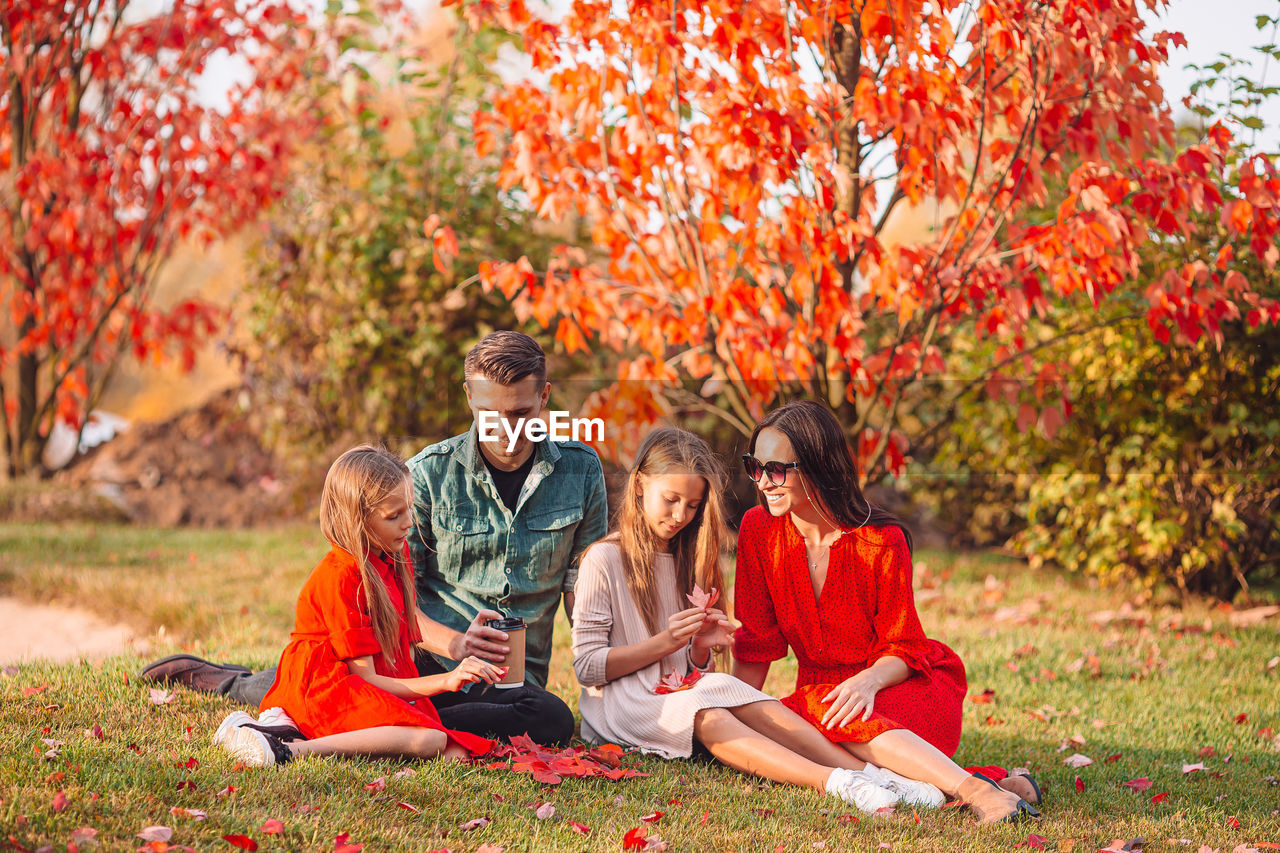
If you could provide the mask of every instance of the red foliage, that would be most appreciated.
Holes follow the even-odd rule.
[[[1221,125],[1168,163],[1174,125],[1156,75],[1181,35],[1152,31],[1135,4],[1066,0],[1029,10],[1023,0],[982,0],[973,15],[958,15],[960,0],[838,0],[824,4],[715,0],[663,4],[577,0],[559,23],[546,23],[520,3],[465,0],[466,17],[516,32],[541,79],[510,85],[475,122],[477,148],[502,151],[502,182],[521,191],[548,220],[585,214],[604,262],[565,246],[540,273],[524,259],[482,265],[481,282],[513,298],[519,319],[539,322],[570,352],[598,344],[624,355],[617,384],[592,400],[590,413],[615,425],[620,440],[604,452],[624,456],[652,420],[670,413],[670,401],[641,383],[701,379],[716,412],[744,430],[778,399],[799,392],[830,401],[841,415],[867,476],[902,470],[911,452],[898,405],[908,387],[947,372],[947,335],[964,330],[997,343],[989,376],[1036,379],[1037,399],[1026,408],[1025,425],[1052,434],[1070,412],[1059,370],[1030,359],[1026,325],[1068,297],[1098,302],[1138,281],[1136,249],[1154,233],[1187,236],[1195,214],[1221,211],[1223,227],[1271,267],[1279,257],[1280,177],[1264,157],[1246,163],[1230,199],[1220,192],[1231,133]],[[1280,321],[1280,306],[1257,295],[1229,259],[1193,258],[1152,284],[1146,295],[1149,323],[1164,340],[1220,339],[1222,323],[1245,315],[1251,323]],[[933,227],[906,232],[892,225],[912,206]],[[1065,177],[1065,197],[1047,182]]]
[[[32,468],[55,417],[78,426],[115,359],[127,354],[145,362],[174,354],[190,368],[198,344],[219,325],[221,312],[199,299],[160,309],[152,300],[158,272],[179,242],[206,243],[242,228],[279,195],[287,163],[313,122],[310,116],[279,111],[279,100],[302,80],[311,42],[304,14],[285,0],[176,0],[162,13],[142,14],[127,0],[25,0],[0,12],[0,163],[9,189],[0,201],[0,307],[14,331],[0,340],[0,365],[12,469]],[[222,52],[245,61],[250,82],[233,87],[218,107],[200,89],[200,77]]]
[[[654,687],[654,694],[663,695],[689,689],[701,679],[702,671],[693,670],[683,677],[674,671],[664,675],[661,681]]]
[[[500,743],[483,758],[500,760],[484,764],[489,769],[509,769],[514,772],[529,773],[537,781],[547,784],[559,784],[566,777],[582,778],[601,777],[616,781],[621,779],[648,776],[644,773],[620,766],[624,751],[616,745],[608,744],[593,748],[573,747],[557,750],[540,746],[526,736],[514,736],[508,744]]]

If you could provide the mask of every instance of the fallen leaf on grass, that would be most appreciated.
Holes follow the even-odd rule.
[[[476,849],[475,853],[503,853],[505,848],[503,846],[494,844],[486,843]]]
[[[161,705],[172,702],[175,696],[172,691],[161,688],[151,688],[149,691],[149,700],[152,704]]]
[[[556,810],[554,805],[549,802],[546,802],[539,805],[535,811],[535,816],[540,820],[546,820],[554,816]]]
[[[1077,792],[1085,792],[1086,786],[1082,779],[1077,775],[1074,780],[1074,786]]]
[[[100,725],[96,724],[89,729],[84,730],[85,736],[101,741],[105,740],[105,735]]]
[[[414,768],[408,767],[404,767],[392,774],[392,779],[397,779],[406,778],[414,776],[417,772]]]
[[[168,827],[160,825],[146,827],[135,836],[147,842],[153,841],[168,842],[172,836],[173,830]]]
[[[970,695],[970,700],[976,704],[988,704],[994,701],[995,690],[987,687],[982,693]]]
[[[1123,755],[1118,753],[1109,755],[1104,759],[1104,763],[1113,763],[1119,760]]]
[[[1234,816],[1230,816],[1226,821],[1226,825],[1231,828],[1240,828],[1241,824],[1238,819]]]
[[[242,834],[222,835],[223,840],[238,848],[250,851],[255,851],[259,848],[256,841]]]
[[[1082,768],[1092,764],[1093,760],[1087,756],[1079,753],[1075,753],[1063,760],[1065,765],[1075,768]]]
[[[573,821],[568,821],[567,823],[570,828],[574,831],[585,836],[591,832],[591,828],[584,824]]]
[[[491,821],[490,817],[481,817],[472,819],[460,824],[459,828],[463,831],[470,831],[487,826]]]
[[[87,827],[81,827],[72,831],[70,835],[72,843],[83,843],[95,841],[98,833],[97,828]]]
[[[233,785],[228,785],[216,793],[216,796],[220,798],[225,798],[235,793],[236,789]]]
[[[1242,713],[1237,715],[1234,720],[1236,724],[1244,724],[1248,719],[1248,713]]]
[[[399,808],[409,811],[415,814],[419,814],[421,809],[407,802],[401,801],[397,803]]]
[[[509,769],[513,772],[530,773],[535,780],[547,784],[559,784],[565,776],[578,778],[603,777],[613,781],[649,775],[621,766],[622,747],[608,743],[596,748],[572,747],[559,750],[540,746],[526,736],[516,736],[508,743],[497,744],[487,757],[513,760],[509,768],[505,760],[484,764],[488,769]]]
[[[699,585],[695,584],[692,592],[686,595],[687,598],[693,606],[705,610],[711,607],[718,601],[720,594],[718,590],[714,587],[708,592],[702,590]]]
[[[1182,764],[1182,772],[1184,775],[1204,770],[1205,768],[1204,764],[1202,763],[1188,764]]]
[[[42,693],[50,687],[48,681],[41,684],[42,685],[23,688],[22,693],[22,697],[28,697]]]
[[[665,814],[665,812],[659,811],[656,811],[640,817],[641,822],[651,823],[659,821]]]
[[[13,677],[19,674],[20,670],[19,667],[12,665],[4,666],[0,673],[5,677]]]
[[[282,834],[285,828],[282,822],[276,819],[267,819],[258,829],[259,832],[268,835],[273,835]]]
[[[175,806],[170,808],[170,814],[175,817],[188,818],[198,821],[204,820],[208,817],[206,812],[202,810]]]
[[[1014,849],[1025,846],[1031,849],[1041,850],[1045,850],[1045,843],[1049,838],[1035,834],[1030,834],[1025,841],[1014,845]]]
[[[364,789],[371,792],[380,792],[386,788],[386,776],[381,776],[364,785]]]
[[[1160,803],[1167,799],[1170,793],[1166,791],[1157,794],[1151,797],[1151,801],[1154,803]]]
[[[1149,778],[1143,777],[1139,777],[1119,784],[1129,788],[1134,791],[1143,792],[1149,789],[1153,783]]]
[[[68,799],[66,795],[63,791],[59,790],[55,794],[52,800],[52,807],[54,812],[58,813],[66,809],[68,803]]]

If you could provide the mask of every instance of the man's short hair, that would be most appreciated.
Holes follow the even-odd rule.
[[[540,388],[546,382],[546,360],[544,351],[535,339],[521,332],[504,330],[491,332],[483,338],[467,353],[464,363],[464,379],[469,382],[472,378],[479,377],[505,385],[512,385],[530,376],[534,376]]]

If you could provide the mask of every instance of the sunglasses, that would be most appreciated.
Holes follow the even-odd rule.
[[[798,462],[789,462],[771,461],[764,463],[749,454],[743,454],[742,459],[746,473],[753,482],[758,482],[762,472],[767,475],[770,483],[774,485],[784,485],[788,470],[801,467]]]

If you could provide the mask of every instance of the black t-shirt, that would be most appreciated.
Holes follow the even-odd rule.
[[[500,497],[505,506],[514,513],[523,486],[533,466],[537,453],[533,452],[523,464],[513,471],[504,471],[497,468],[481,453]]]

